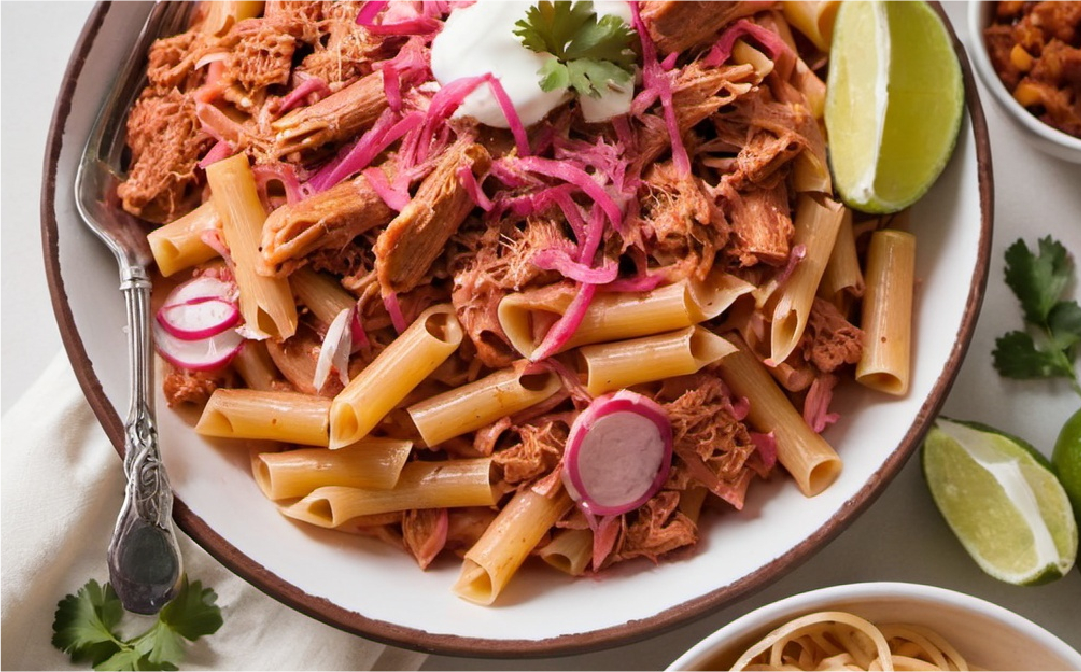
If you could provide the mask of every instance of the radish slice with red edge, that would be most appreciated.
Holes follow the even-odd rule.
[[[162,328],[171,335],[181,339],[194,340],[214,336],[233,326],[239,321],[240,313],[236,304],[212,297],[199,297],[180,303],[162,306],[156,317]]]
[[[168,295],[156,317],[162,328],[171,335],[183,339],[200,339],[216,335],[235,325],[241,317],[236,303],[237,289],[235,284],[210,276],[200,276],[179,285]]]
[[[227,330],[208,338],[194,339],[183,339],[175,337],[164,330],[159,323],[154,323],[154,337],[156,348],[162,357],[179,368],[197,371],[206,371],[218,369],[230,362],[240,350],[245,339],[234,330]]]
[[[596,516],[615,516],[634,510],[648,501],[662,486],[668,477],[672,456],[672,429],[667,414],[662,407],[647,397],[625,389],[598,397],[576,418],[571,427],[564,458],[563,481],[572,497],[585,513]]]
[[[321,346],[314,373],[313,384],[316,390],[321,390],[330,374],[332,365],[337,371],[343,385],[348,384],[348,358],[351,350],[352,340],[351,325],[355,308],[346,308],[339,312],[329,325]]]

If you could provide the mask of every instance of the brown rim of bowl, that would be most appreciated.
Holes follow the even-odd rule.
[[[975,136],[980,193],[981,225],[977,264],[970,283],[965,312],[948,361],[902,442],[864,486],[822,527],[787,553],[732,584],[676,606],[647,619],[634,620],[619,626],[541,640],[493,640],[431,633],[361,616],[329,601],[309,595],[258,564],[218,534],[177,497],[174,512],[175,523],[223,565],[266,594],[300,612],[332,626],[380,642],[435,654],[489,658],[562,656],[601,650],[660,635],[718,610],[796,568],[847,527],[857,515],[873,503],[913,453],[946,399],[972,338],[988,277],[993,217],[993,189],[990,146],[986,122],[966,53],[939,3],[931,3],[946,24],[962,67],[966,91],[966,105]],[[43,251],[53,307],[67,354],[87,400],[118,453],[123,451],[122,419],[104,393],[77,330],[60,273],[58,225],[54,209],[57,171],[63,140],[62,133],[70,112],[76,83],[112,3],[102,1],[93,10],[69,60],[52,120],[44,163],[41,207]]]

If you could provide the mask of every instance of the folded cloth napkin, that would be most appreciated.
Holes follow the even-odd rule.
[[[101,583],[107,582],[106,548],[123,496],[122,464],[82,395],[67,358],[61,353],[2,419],[2,570],[2,625],[0,629],[0,668],[5,669],[80,669],[51,644],[53,616],[58,602],[93,577]],[[216,590],[224,621],[217,633],[191,644],[180,669],[281,670],[417,670],[426,655],[376,643],[335,629],[278,603],[230,572],[181,532],[179,542],[188,577]]]

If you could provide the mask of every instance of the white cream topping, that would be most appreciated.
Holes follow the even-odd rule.
[[[431,66],[434,77],[442,86],[462,78],[481,76],[490,73],[500,81],[523,124],[530,126],[540,121],[552,110],[567,101],[572,94],[567,88],[545,93],[541,88],[538,71],[553,55],[534,52],[526,48],[514,33],[516,21],[525,19],[529,8],[535,4],[535,0],[480,0],[472,6],[455,10],[449,16],[442,31],[433,40],[431,50]],[[488,126],[503,128],[510,127],[489,86],[483,85],[466,97],[455,116],[469,116]],[[600,98],[582,97],[584,113],[587,121],[593,122],[606,120],[629,110],[633,87],[629,82],[621,91],[611,87]],[[629,6],[621,0],[595,0],[594,8],[598,15],[612,14],[620,17],[629,24],[631,19]]]

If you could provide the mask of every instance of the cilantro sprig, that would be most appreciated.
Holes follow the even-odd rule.
[[[526,18],[517,22],[514,33],[529,50],[555,55],[538,71],[542,90],[548,92],[571,87],[580,95],[599,97],[611,82],[621,86],[630,82],[638,58],[634,48],[636,32],[619,17],[608,14],[598,18],[591,0],[542,0],[528,9]]]
[[[114,589],[107,583],[102,586],[92,579],[75,593],[67,595],[59,604],[54,616],[52,644],[69,655],[74,662],[90,662],[95,670],[177,670],[185,652],[185,640],[194,642],[202,636],[212,634],[220,628],[223,622],[215,591],[204,587],[199,580],[191,583],[184,576],[175,598],[161,609],[155,623],[146,631],[131,639],[123,639],[118,630],[125,611]]]
[[[1035,254],[1020,238],[1005,252],[1006,267],[1004,280],[1020,301],[1028,331],[1010,331],[998,338],[993,354],[994,366],[1003,377],[1022,379],[1041,378],[1068,378],[1073,388],[1081,395],[1074,364],[1081,337],[1081,307],[1074,300],[1064,300],[1062,296],[1073,272],[1074,264],[1071,255],[1059,241],[1048,236],[1039,240]]]

